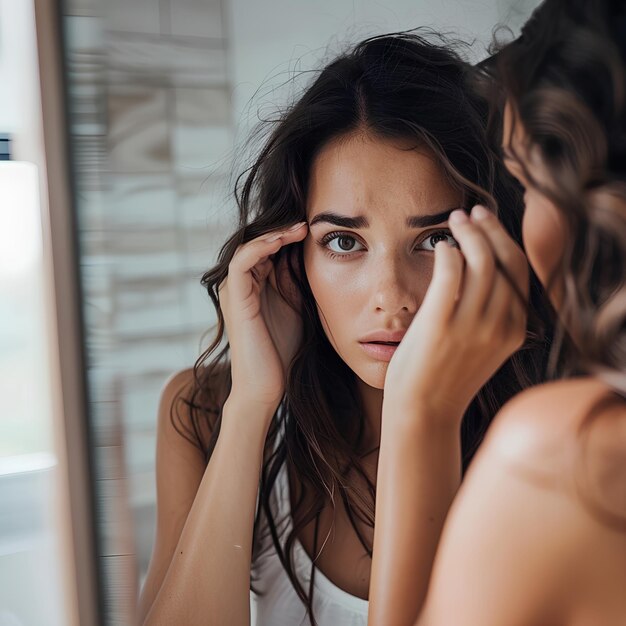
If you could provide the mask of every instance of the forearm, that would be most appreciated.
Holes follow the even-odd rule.
[[[260,419],[242,405],[227,403],[224,410],[219,437],[190,511],[163,583],[144,623],[148,625],[180,623],[209,625],[228,624],[248,626],[250,620],[249,609],[250,604],[249,593],[252,544],[255,508],[265,441],[269,419]]]
[[[382,429],[377,481],[375,530],[370,590],[369,625],[413,625],[425,598],[437,547],[445,519],[461,480],[461,450],[459,429],[450,425],[455,420],[438,421],[436,415],[420,415],[418,419],[407,419],[399,414],[403,409],[388,405],[383,407]]]

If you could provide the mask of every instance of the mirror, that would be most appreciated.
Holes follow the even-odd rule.
[[[347,46],[370,35],[428,25],[472,43],[469,54],[474,61],[484,57],[495,25],[507,25],[515,34],[537,4],[537,0],[423,0],[390,0],[386,3],[337,1],[167,0],[68,0],[63,3],[66,76],[82,284],[86,351],[89,367],[90,420],[106,623],[125,623],[150,560],[155,524],[155,421],[160,390],[169,375],[194,363],[208,339],[206,334],[216,321],[213,308],[199,281],[232,228],[236,210],[231,192],[235,177],[246,166],[245,141],[258,120],[288,101],[307,80],[307,70],[316,69]]]

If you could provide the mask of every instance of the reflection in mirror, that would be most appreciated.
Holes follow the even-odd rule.
[[[74,182],[76,191],[90,388],[91,426],[98,507],[100,549],[107,623],[128,623],[148,567],[155,531],[155,454],[156,420],[160,390],[171,373],[191,366],[212,337],[215,312],[199,281],[234,227],[236,210],[231,190],[235,178],[247,166],[246,139],[259,118],[269,117],[313,77],[307,74],[350,44],[370,35],[427,25],[473,42],[470,55],[474,61],[483,57],[495,24],[507,24],[515,33],[538,2],[505,0],[477,3],[473,0],[362,2],[253,2],[246,0],[113,0],[69,0],[64,3],[64,34]]]

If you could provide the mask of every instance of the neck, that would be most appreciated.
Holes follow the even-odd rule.
[[[383,394],[383,390],[372,387],[368,385],[358,378],[357,383],[365,414],[365,449],[369,451],[380,446]]]

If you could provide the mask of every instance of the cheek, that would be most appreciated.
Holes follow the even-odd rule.
[[[545,198],[533,196],[529,194],[526,199],[526,206],[523,221],[523,238],[526,251],[529,261],[543,285],[547,285],[564,252],[565,236],[565,225],[556,207]]]
[[[346,332],[347,328],[355,318],[359,305],[354,287],[355,281],[350,279],[350,272],[349,263],[334,262],[314,248],[315,244],[305,245],[304,250],[304,261],[307,278],[314,298],[316,302],[321,323],[331,344],[337,349],[337,343]]]

